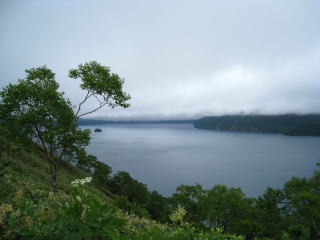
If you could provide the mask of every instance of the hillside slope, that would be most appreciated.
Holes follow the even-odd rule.
[[[10,177],[12,179],[19,180],[19,182],[36,184],[39,189],[47,190],[51,190],[50,184],[49,163],[46,161],[40,148],[35,144],[28,146],[24,146],[10,140],[6,135],[3,129],[0,129],[0,182],[3,184],[4,178]],[[76,179],[84,178],[89,176],[87,173],[76,167],[66,162],[61,162],[58,174],[58,191],[66,193],[70,192],[71,187],[70,183]],[[99,186],[93,184],[91,191],[93,192],[103,199],[111,199],[106,195],[111,195],[108,191],[104,191],[99,188]],[[1,191],[0,200],[11,194],[13,190],[7,186],[2,184]]]
[[[112,195],[108,191],[100,189],[98,185],[91,181],[89,175],[71,164],[63,163],[58,173],[58,193],[51,192],[49,172],[49,164],[45,161],[41,150],[36,144],[24,145],[14,142],[7,138],[5,132],[0,127],[0,240],[21,239],[109,239],[130,240],[146,239],[164,240],[197,239],[201,240],[208,239],[223,240],[221,239],[242,240],[244,237],[225,234],[220,229],[206,232],[187,224],[182,225],[183,215],[179,212],[175,215],[180,224],[162,224],[147,218],[139,217],[122,211],[114,205],[114,201],[107,195]],[[76,184],[71,182],[79,178]]]

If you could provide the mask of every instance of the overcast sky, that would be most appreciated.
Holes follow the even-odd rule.
[[[132,97],[130,109],[102,110],[94,115],[112,118],[191,118],[205,115],[239,113],[303,113],[320,112],[320,0],[221,0],[191,0],[147,0],[143,1],[101,0],[0,0],[0,86],[2,87],[25,76],[24,69],[46,65],[56,73],[56,79],[67,96],[76,104],[83,98],[84,93],[79,90],[79,81],[67,79],[68,70],[88,61],[94,60],[111,67],[111,71],[117,73],[125,79],[125,89]],[[89,103],[86,108],[92,108],[94,103]]]

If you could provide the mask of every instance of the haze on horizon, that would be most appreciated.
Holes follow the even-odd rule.
[[[132,96],[130,109],[104,109],[92,116],[116,119],[132,119],[147,118],[151,119],[190,118],[216,114],[249,113],[275,114],[282,113],[320,113],[320,1],[314,0],[301,1],[297,0],[242,0],[213,1],[207,0],[192,1],[182,0],[172,1],[166,0],[156,1],[140,0],[134,1],[70,0],[66,1],[32,0],[25,1],[13,0],[2,0],[0,4],[0,88],[25,76],[24,69],[46,65],[56,73],[56,79],[60,84],[61,88],[74,103],[78,103],[83,96],[78,86],[79,82],[67,78],[68,70],[91,60],[95,60],[106,66],[125,79],[125,90]],[[95,104],[91,102],[85,107],[89,109]]]

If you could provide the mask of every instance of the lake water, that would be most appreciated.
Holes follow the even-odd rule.
[[[195,129],[191,123],[181,124],[113,124],[94,126],[84,126],[92,130],[92,143],[87,148],[89,153],[97,156],[99,160],[111,166],[114,173],[118,171],[128,171],[131,176],[148,185],[149,189],[156,190],[163,195],[168,196],[175,192],[176,186],[183,184],[192,185],[197,183],[201,184],[206,188],[210,188],[216,184],[224,184],[230,187],[241,187],[248,197],[256,197],[262,194],[267,186],[280,188],[293,176],[310,177],[317,168],[315,164],[320,160],[320,137],[294,137],[274,134],[227,132]],[[93,131],[96,127],[104,130],[98,134]]]

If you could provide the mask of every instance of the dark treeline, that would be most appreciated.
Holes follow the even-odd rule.
[[[131,177],[129,173],[121,171],[111,176],[111,167],[98,161],[93,157],[89,155],[88,161],[84,164],[79,166],[85,170],[91,172],[95,179],[100,184],[102,188],[108,189],[115,195],[114,200],[116,205],[120,208],[128,212],[144,217],[149,217],[163,223],[168,223],[170,213],[179,206],[183,207],[187,210],[186,220],[201,229],[222,228],[227,232],[246,236],[247,240],[257,238],[283,239],[286,234],[289,239],[320,239],[320,171],[316,171],[310,179],[294,177],[284,185],[283,189],[279,189],[267,188],[262,196],[255,198],[247,198],[240,188],[229,188],[224,185],[216,185],[209,189],[205,189],[199,184],[191,186],[185,185],[178,186],[175,193],[171,197],[167,198],[155,191],[150,191],[146,185]]]
[[[293,114],[286,114],[284,115],[234,115],[218,116],[204,117],[194,122],[194,126],[197,128],[232,131],[241,131],[264,132],[279,133],[287,135],[304,136],[320,136],[320,114],[299,115]]]

